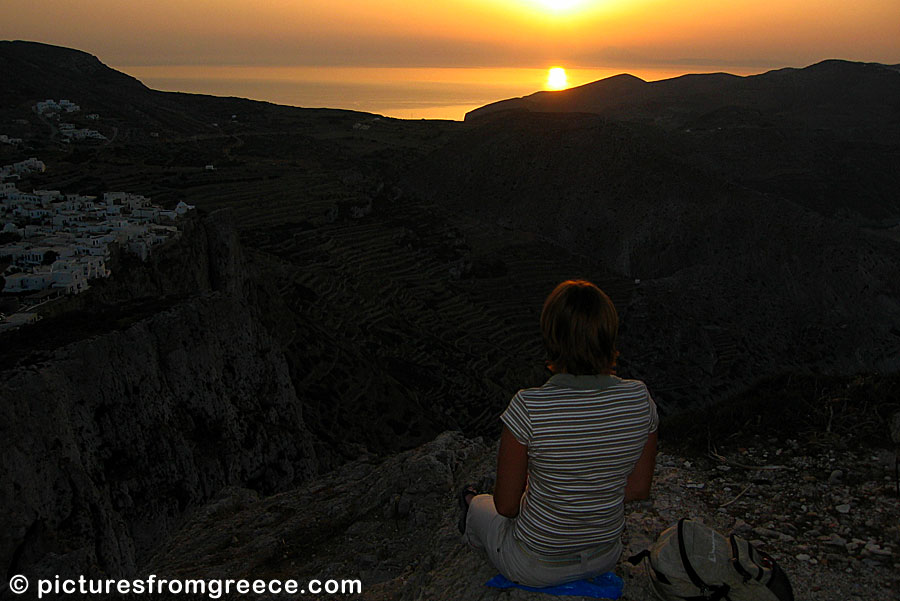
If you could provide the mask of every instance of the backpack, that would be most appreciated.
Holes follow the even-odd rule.
[[[645,558],[649,558],[649,574],[652,587],[657,596],[664,601],[686,600],[693,601],[794,601],[792,587],[786,575],[769,555],[757,549],[742,537],[732,534],[727,537],[698,521],[683,518],[676,524],[663,531],[652,547],[628,559],[636,566]]]

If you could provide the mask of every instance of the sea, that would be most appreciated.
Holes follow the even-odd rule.
[[[563,65],[550,65],[537,68],[425,68],[323,67],[166,65],[136,66],[122,65],[114,67],[140,80],[148,87],[159,90],[239,97],[307,108],[337,108],[361,111],[402,119],[436,119],[463,120],[466,112],[495,101],[550,89],[548,74],[551,67],[564,66],[567,76],[567,88],[581,85],[622,73],[629,73],[650,82],[691,73],[728,72],[738,75],[748,75],[767,71],[764,67],[721,68],[714,65],[676,65],[620,67],[580,67],[568,68]]]

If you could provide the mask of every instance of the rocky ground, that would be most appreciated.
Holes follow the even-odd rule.
[[[480,439],[470,440],[457,433],[446,433],[422,447],[381,460],[371,457],[352,462],[312,485],[263,499],[244,489],[227,489],[219,498],[196,513],[177,536],[164,545],[141,571],[147,574],[203,578],[360,579],[363,594],[331,597],[375,600],[539,600],[548,596],[517,590],[503,592],[483,586],[496,572],[479,554],[466,547],[456,529],[457,510],[453,492],[467,481],[488,489],[492,484],[496,447]],[[897,599],[900,588],[900,508],[894,477],[894,449],[876,448],[838,453],[821,443],[750,436],[726,448],[690,455],[661,444],[652,498],[629,506],[625,539],[627,555],[645,548],[664,529],[683,516],[695,517],[726,532],[734,529],[774,556],[791,578],[797,598],[848,601]],[[626,581],[624,599],[639,601],[652,600],[644,566],[633,567],[623,562],[615,569]]]

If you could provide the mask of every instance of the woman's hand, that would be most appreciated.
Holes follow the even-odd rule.
[[[528,462],[527,447],[519,442],[504,424],[501,434],[494,497],[495,506],[499,514],[512,519],[518,515],[520,502],[526,486]]]

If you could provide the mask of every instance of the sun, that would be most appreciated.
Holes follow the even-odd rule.
[[[582,2],[582,0],[540,0],[540,3],[546,7],[556,11],[568,10],[574,8]]]
[[[567,75],[565,69],[561,67],[553,67],[549,69],[547,79],[546,85],[549,90],[562,90],[568,87]]]

